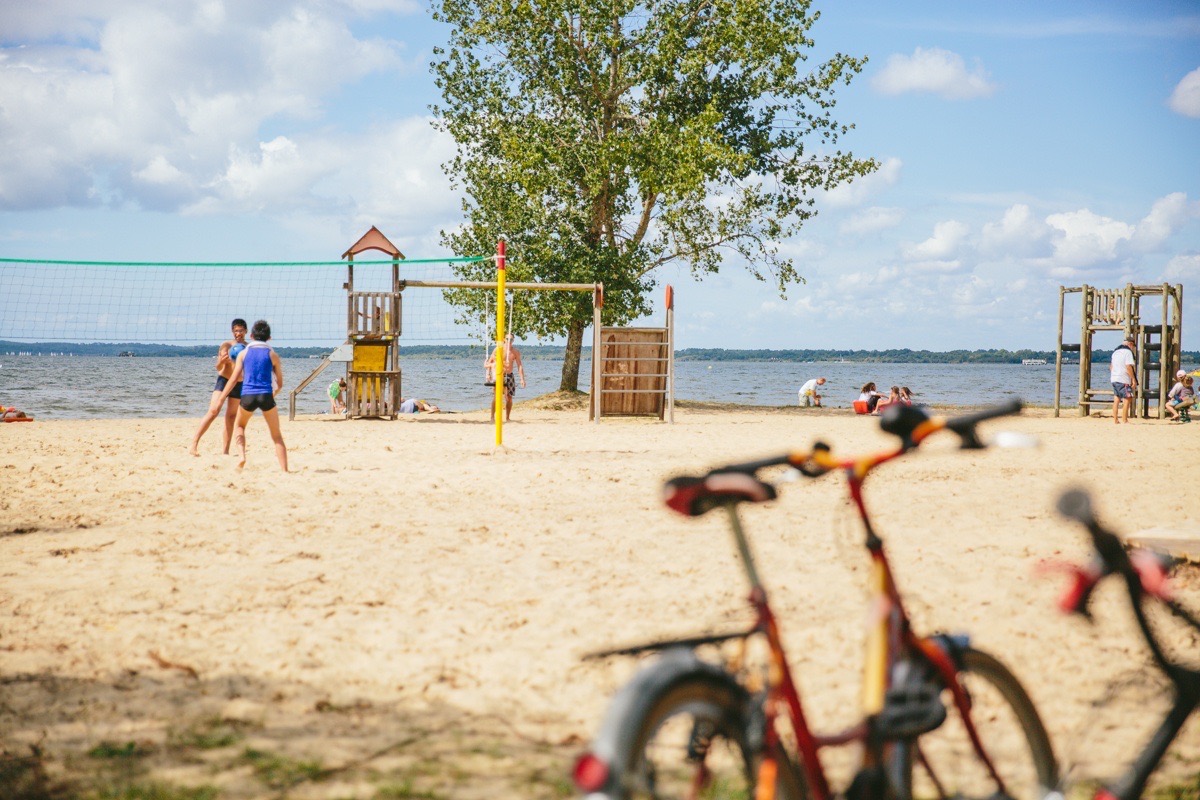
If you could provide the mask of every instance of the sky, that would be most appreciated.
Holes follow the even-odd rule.
[[[736,261],[698,282],[684,268],[665,266],[656,277],[675,287],[677,347],[882,349],[1055,348],[1060,287],[1184,284],[1184,348],[1200,350],[1200,299],[1187,288],[1200,278],[1200,5],[1192,0],[1076,0],[990,3],[955,0],[818,0],[812,67],[837,52],[869,57],[862,75],[838,93],[834,118],[856,126],[839,144],[882,165],[876,174],[817,197],[818,215],[781,246],[807,281],[781,296],[771,282],[757,282]],[[432,128],[429,107],[439,100],[428,63],[446,35],[420,0],[48,0],[0,4],[0,258],[211,261],[334,260],[373,224],[411,258],[447,257],[439,234],[462,223],[461,201],[441,167],[454,155],[454,142]],[[1079,294],[1068,295],[1066,341],[1078,341]],[[663,324],[659,291],[648,324]]]

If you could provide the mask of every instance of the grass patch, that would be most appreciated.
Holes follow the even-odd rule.
[[[218,791],[215,787],[208,786],[196,787],[180,787],[155,783],[140,785],[131,785],[116,789],[105,789],[92,796],[99,800],[215,800],[219,796]]]
[[[373,796],[372,800],[445,800],[444,796],[431,791],[416,789],[409,780],[399,784],[389,784],[378,788]]]
[[[1182,781],[1159,787],[1150,792],[1148,796],[1149,800],[1200,800],[1200,771],[1194,775]]]
[[[153,751],[152,747],[132,741],[121,743],[116,743],[108,741],[103,741],[88,751],[87,755],[92,758],[106,760],[129,760],[149,756]]]
[[[242,754],[240,761],[250,765],[258,778],[272,788],[286,788],[305,781],[318,781],[324,777],[325,771],[321,764],[315,761],[293,759],[277,754],[247,748]]]
[[[219,749],[232,746],[244,740],[243,730],[249,726],[244,724],[230,722],[217,718],[209,718],[201,721],[181,731],[172,731],[168,739],[168,747],[177,750],[206,750]]]

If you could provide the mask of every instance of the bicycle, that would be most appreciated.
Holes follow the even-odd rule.
[[[1095,800],[1135,800],[1141,796],[1149,779],[1183,726],[1200,705],[1200,671],[1173,660],[1168,655],[1147,615],[1147,607],[1152,601],[1160,604],[1173,616],[1200,633],[1200,621],[1170,596],[1167,577],[1174,562],[1170,557],[1144,550],[1129,554],[1120,538],[1101,524],[1094,513],[1090,497],[1083,490],[1073,489],[1062,494],[1056,504],[1060,513],[1086,527],[1097,555],[1096,562],[1087,568],[1065,565],[1074,578],[1058,604],[1065,611],[1092,619],[1089,603],[1097,584],[1110,575],[1120,576],[1127,591],[1138,627],[1148,645],[1155,663],[1171,683],[1174,693],[1173,704],[1156,730],[1129,768],[1115,783],[1098,788],[1094,795]]]
[[[693,517],[724,508],[748,582],[754,621],[748,630],[652,642],[590,654],[590,659],[660,652],[660,658],[642,670],[616,694],[590,749],[576,761],[572,779],[589,798],[755,798],[759,800],[829,800],[834,794],[818,756],[821,749],[858,743],[864,748],[860,767],[843,795],[851,800],[874,798],[905,800],[914,796],[914,785],[937,796],[1043,798],[1057,794],[1057,764],[1045,728],[1022,685],[1000,661],[972,647],[967,636],[918,636],[911,628],[883,546],[863,502],[863,484],[872,470],[919,447],[927,438],[945,430],[958,434],[963,448],[983,448],[975,428],[982,421],[1020,412],[1019,400],[952,420],[929,416],[917,406],[891,406],[881,418],[882,429],[901,438],[898,447],[875,455],[838,460],[824,443],[810,450],[716,469],[701,477],[680,477],[667,482],[663,499],[672,510]],[[865,531],[872,566],[870,603],[880,610],[868,635],[862,721],[846,730],[822,736],[810,728],[738,510],[739,505],[774,500],[776,488],[757,476],[761,470],[786,465],[814,479],[839,469],[845,473],[850,497]],[[753,669],[745,657],[749,644],[764,641],[768,658],[766,668]],[[695,649],[709,645],[723,646],[729,653],[722,664],[703,659]],[[1008,725],[1008,732],[995,730],[993,723]],[[947,703],[955,710],[948,722]]]

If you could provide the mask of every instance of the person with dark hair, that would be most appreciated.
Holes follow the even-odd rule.
[[[878,405],[885,396],[877,391],[875,382],[869,382],[862,387],[858,401],[866,403],[867,413],[874,413]]]
[[[279,416],[274,396],[282,387],[283,381],[281,363],[278,355],[267,343],[271,337],[271,328],[265,320],[257,320],[251,331],[251,342],[238,356],[230,383],[244,377],[239,410],[235,424],[235,438],[239,451],[238,470],[242,469],[246,461],[245,429],[254,411],[261,410],[275,446],[276,456],[283,471],[288,472],[287,452],[280,428]],[[213,408],[218,408],[232,390],[232,385],[227,385],[220,398],[214,402]]]
[[[218,377],[210,399],[210,407],[198,426],[189,451],[192,456],[199,456],[198,447],[201,439],[220,412],[220,406],[211,404],[225,388],[234,369],[236,359],[246,345],[247,322],[243,319],[235,318],[231,324],[232,339],[222,343],[218,350],[216,368]],[[242,388],[240,382],[231,391],[225,414],[224,454],[229,454],[235,421]]]

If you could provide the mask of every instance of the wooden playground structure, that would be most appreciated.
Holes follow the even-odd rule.
[[[593,295],[593,328],[590,419],[597,421],[603,416],[653,416],[673,422],[674,390],[673,361],[673,289],[666,287],[667,323],[663,329],[602,327],[601,316],[604,301],[603,284],[505,282],[505,241],[497,243],[497,281],[424,281],[401,279],[400,266],[405,257],[374,225],[341,256],[347,261],[347,341],[322,360],[315,369],[289,393],[289,419],[296,419],[296,397],[333,363],[347,363],[347,417],[395,419],[399,413],[403,374],[400,356],[400,338],[403,332],[403,292],[409,288],[473,288],[497,290],[497,345],[504,340],[504,289],[542,291],[588,291]],[[391,258],[391,285],[389,291],[356,291],[354,287],[354,257],[368,250],[381,251]],[[496,414],[496,445],[502,444],[502,414]],[[499,407],[502,381],[497,381],[495,401]]]
[[[1084,284],[1079,287],[1060,287],[1054,416],[1060,416],[1064,354],[1078,353],[1079,371],[1077,402],[1080,416],[1089,416],[1094,405],[1111,405],[1114,396],[1111,388],[1092,388],[1092,357],[1097,335],[1116,334],[1109,349],[1116,348],[1127,334],[1135,344],[1137,384],[1132,412],[1136,416],[1162,418],[1167,394],[1175,371],[1181,364],[1183,285],[1138,286],[1131,283],[1120,289],[1102,289]],[[1081,294],[1080,338],[1078,343],[1064,344],[1064,312],[1067,294]],[[1099,369],[1108,370],[1108,364],[1101,364]]]
[[[593,356],[594,369],[591,414],[593,419],[598,420],[603,416],[656,416],[673,424],[674,386],[673,288],[669,284],[665,290],[666,325],[661,328],[632,328],[600,327],[597,323]]]

